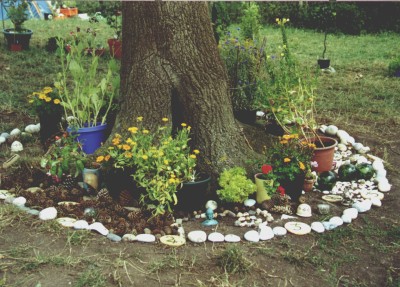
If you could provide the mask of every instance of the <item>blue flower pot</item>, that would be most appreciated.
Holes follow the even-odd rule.
[[[75,134],[79,135],[74,139],[82,144],[82,151],[87,154],[93,154],[101,145],[106,139],[105,136],[105,132],[107,127],[106,123],[102,125],[98,122],[98,126],[88,127],[86,126],[77,130],[71,127],[67,127],[67,131],[69,133]]]

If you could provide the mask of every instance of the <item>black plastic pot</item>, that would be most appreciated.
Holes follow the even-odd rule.
[[[254,124],[256,121],[256,110],[238,110],[233,112],[236,119],[245,124]]]
[[[29,48],[29,44],[31,37],[33,33],[32,30],[30,30],[26,29],[20,32],[14,32],[14,29],[4,29],[3,32],[7,41],[7,46],[10,51],[11,49],[11,45],[14,44],[21,44],[23,50],[28,50]]]
[[[60,125],[61,119],[62,114],[60,113],[58,114],[49,115],[47,114],[43,114],[39,115],[40,125],[40,139],[42,144],[45,145],[48,139],[49,139],[55,136],[59,133],[61,129]]]
[[[330,59],[318,59],[318,61],[317,61],[320,68],[321,69],[326,69],[330,67]]]
[[[177,191],[178,202],[175,209],[181,211],[192,211],[196,210],[203,209],[207,199],[207,193],[209,184],[211,180],[211,177],[204,175],[200,175],[200,180],[193,182],[184,182],[182,188]]]
[[[300,197],[302,194],[302,189],[304,181],[304,174],[299,174],[301,175],[297,175],[293,181],[288,180],[284,180],[279,184],[285,189],[285,193],[290,196],[292,201],[294,202],[298,202]]]

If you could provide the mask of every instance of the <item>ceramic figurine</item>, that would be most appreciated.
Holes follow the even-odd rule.
[[[204,226],[210,226],[217,225],[218,223],[218,221],[214,219],[213,220],[214,212],[212,208],[208,208],[206,212],[206,217],[207,219],[201,224]]]

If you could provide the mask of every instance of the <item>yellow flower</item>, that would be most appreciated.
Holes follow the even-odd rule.
[[[128,128],[128,130],[129,131],[134,134],[137,133],[138,129],[137,127],[132,127]]]
[[[121,147],[126,151],[127,151],[131,149],[131,146],[126,144],[125,144]]]
[[[195,159],[196,159],[196,155],[195,154],[191,154],[190,157],[190,158]]]
[[[45,100],[46,102],[50,102],[52,100],[51,97],[46,97]]]
[[[317,148],[315,147],[317,146],[313,143],[309,143],[308,146],[313,149]]]
[[[149,132],[150,131],[145,129],[141,132],[143,132],[143,134],[148,134]]]
[[[164,164],[167,165],[169,164],[169,161],[168,160],[164,160]]]
[[[160,156],[160,157],[164,155],[164,152],[163,151],[159,151],[158,156]]]
[[[174,178],[170,178],[169,181],[169,183],[175,183],[175,179]]]
[[[104,159],[105,161],[109,161],[109,160],[111,156],[110,155],[106,155]]]
[[[54,101],[54,104],[59,104],[61,101],[58,99],[54,99],[53,103]]]
[[[188,125],[185,123],[181,123],[182,128],[183,127],[186,127]]]
[[[54,90],[50,87],[44,87],[42,91],[43,93],[47,94],[53,91]]]
[[[197,154],[196,155],[200,153],[200,151],[196,149],[192,151],[195,153],[193,154]]]
[[[305,165],[301,162],[299,162],[299,166],[301,170],[305,170]]]
[[[291,159],[289,158],[284,158],[284,162],[287,163],[291,162]]]
[[[142,115],[141,117],[140,115],[138,118],[137,116],[137,121],[142,121],[143,119]]]
[[[292,137],[289,135],[284,135],[282,136],[283,140],[288,140]]]
[[[113,139],[112,140],[112,144],[114,145],[118,145],[120,142],[120,138],[116,137]]]
[[[41,93],[40,93],[38,97],[40,98],[38,99],[45,100],[47,96],[45,95],[47,94]]]
[[[287,144],[289,142],[286,140],[281,140],[280,143],[283,144]]]
[[[169,119],[165,117],[163,118],[162,119],[163,122],[168,122]]]
[[[117,146],[118,149],[122,149],[122,145],[121,144]]]
[[[189,132],[191,130],[191,126],[188,126],[187,129]]]
[[[142,155],[142,158],[145,160],[149,159],[148,158],[148,156],[146,155]]]
[[[281,20],[278,18],[275,19],[277,23],[278,22]]]
[[[132,158],[132,156],[133,156],[131,152],[125,152],[124,154],[126,158]]]
[[[96,162],[100,163],[101,162],[104,160],[104,156],[99,156],[96,158]]]
[[[280,56],[283,57],[284,55],[284,53],[281,53]]]

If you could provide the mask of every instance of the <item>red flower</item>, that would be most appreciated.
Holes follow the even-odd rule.
[[[282,196],[286,195],[285,194],[285,189],[281,186],[280,186],[277,188],[277,192]]]
[[[272,166],[270,165],[265,164],[263,165],[262,165],[261,169],[263,174],[267,174],[272,171]]]

